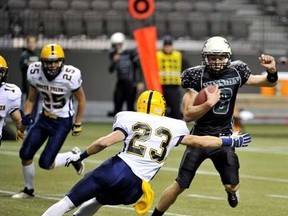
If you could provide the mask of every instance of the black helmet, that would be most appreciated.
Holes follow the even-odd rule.
[[[174,41],[173,37],[169,35],[167,35],[163,37],[163,45],[173,45],[173,41]]]

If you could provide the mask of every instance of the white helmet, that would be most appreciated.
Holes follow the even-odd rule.
[[[112,44],[120,44],[124,43],[125,39],[125,35],[124,34],[120,32],[118,32],[114,33],[111,37],[110,40]]]
[[[205,43],[202,50],[202,56],[204,65],[208,66],[212,66],[208,64],[210,63],[209,62],[207,56],[210,55],[215,55],[226,56],[226,58],[224,62],[221,64],[225,67],[222,68],[225,68],[230,64],[232,53],[230,46],[230,45],[226,39],[222,37],[218,36],[216,36],[208,39]]]

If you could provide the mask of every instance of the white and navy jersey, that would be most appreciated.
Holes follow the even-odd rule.
[[[21,104],[21,96],[22,94],[20,88],[14,84],[6,83],[2,83],[2,84],[0,87],[0,140],[2,136],[2,131],[3,127],[5,124],[5,122],[7,115],[20,108]]]
[[[220,100],[216,105],[201,118],[197,121],[193,129],[193,133],[201,135],[209,134],[210,135],[229,134],[232,130],[232,120],[236,97],[239,88],[246,83],[251,73],[249,68],[246,63],[239,61],[233,61],[227,68],[225,72],[218,74],[214,74],[210,72],[208,68],[202,65],[190,68],[183,71],[182,76],[182,87],[185,89],[193,89],[198,92],[203,88],[212,85],[218,85],[221,91]]]
[[[73,97],[72,92],[80,88],[82,83],[81,72],[78,68],[70,65],[64,65],[61,71],[53,81],[48,81],[43,71],[41,62],[35,62],[29,66],[27,73],[27,78],[30,84],[36,88],[41,93],[42,99],[42,105],[44,109],[55,115],[59,117],[66,118],[74,115],[73,101]]]
[[[118,113],[115,117],[113,128],[115,130],[121,130],[126,136],[123,150],[117,155],[129,165],[135,175],[142,179],[149,181],[153,178],[164,163],[171,149],[180,143],[185,135],[189,134],[189,131],[184,121],[170,118],[169,117],[155,116],[143,113],[127,111],[123,111]]]

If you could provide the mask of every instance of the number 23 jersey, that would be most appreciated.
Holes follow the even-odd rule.
[[[41,93],[42,99],[42,104],[44,109],[55,115],[59,117],[66,118],[74,115],[73,98],[72,92],[77,90],[81,87],[82,81],[81,75],[81,71],[77,68],[71,65],[64,65],[58,75],[52,81],[48,81],[43,71],[41,62],[37,62],[30,65],[27,72],[27,78],[31,85],[37,89]]]
[[[185,135],[189,134],[189,131],[184,121],[161,116],[155,116],[143,113],[127,111],[123,111],[118,113],[115,118],[115,121],[113,125],[113,130],[121,130],[126,136],[123,150],[118,155],[131,169],[136,176],[149,182],[151,180],[163,165],[171,149],[180,143]]]

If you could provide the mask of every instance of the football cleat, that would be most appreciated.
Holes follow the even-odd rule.
[[[18,193],[13,195],[12,198],[16,199],[20,199],[31,198],[35,197],[34,190],[35,189],[28,189],[26,186],[23,190]]]
[[[75,169],[77,174],[80,175],[82,175],[85,169],[85,166],[83,161],[72,161],[71,163],[74,168]],[[81,150],[77,147],[75,147],[70,151],[74,154],[81,154]]]
[[[239,192],[237,191],[234,193],[226,191],[228,196],[228,202],[231,207],[234,208],[238,205],[239,199]]]

